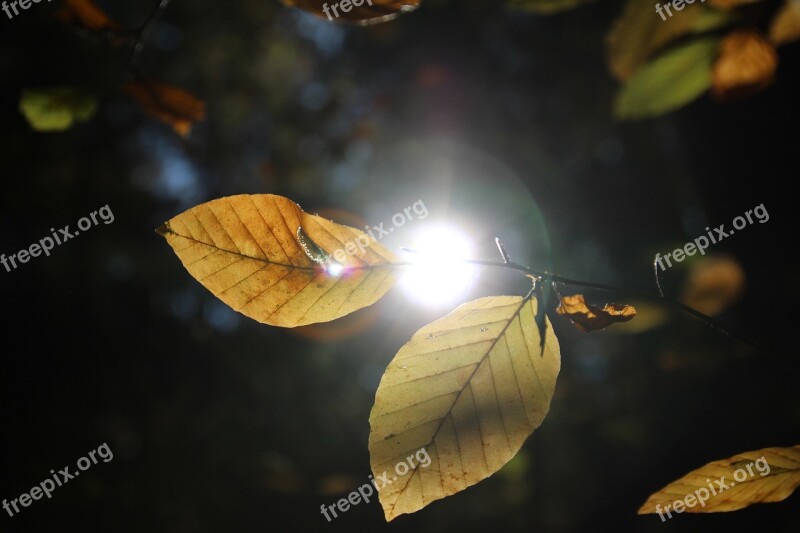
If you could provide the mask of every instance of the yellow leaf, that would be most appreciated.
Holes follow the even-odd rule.
[[[297,204],[282,196],[261,194],[226,197],[193,207],[162,225],[157,232],[166,238],[190,274],[230,307],[262,323],[285,327],[292,327],[333,320],[375,303],[395,282],[394,255],[361,231],[304,212]]]
[[[735,19],[735,15],[711,9],[699,3],[687,6],[679,13],[673,12],[674,16],[664,21],[655,11],[653,2],[646,0],[629,0],[623,11],[614,23],[606,38],[608,62],[613,75],[620,81],[628,80],[648,59],[671,43],[688,34],[703,32],[726,25]]]
[[[676,502],[682,502],[677,505],[678,512],[699,513],[725,512],[741,509],[755,503],[779,502],[787,498],[800,484],[800,445],[783,448],[775,447],[741,453],[727,459],[712,462],[671,483],[659,491],[651,495],[637,513],[642,514],[659,513],[664,521],[668,505],[670,514],[676,511]]]
[[[377,479],[386,471],[390,482],[378,494],[388,522],[404,513],[413,513],[432,502],[463,490],[492,475],[513,458],[529,435],[541,424],[549,409],[560,367],[560,353],[557,340],[548,321],[543,350],[535,318],[538,301],[515,296],[498,296],[484,298],[464,304],[448,315],[422,328],[402,347],[388,367],[381,381],[370,417],[371,429],[369,444],[372,470]],[[417,466],[404,475],[394,468],[408,456],[424,448],[431,460],[427,467]]]
[[[777,13],[772,21],[769,32],[770,39],[772,43],[778,46],[790,43],[800,39],[800,0],[787,0]]]

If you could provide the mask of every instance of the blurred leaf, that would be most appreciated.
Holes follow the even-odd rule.
[[[651,495],[637,514],[652,514],[668,505],[672,508],[675,502],[694,494],[695,505],[685,507],[686,513],[707,513],[732,511],[744,508],[755,503],[777,502],[786,499],[800,484],[800,445],[783,448],[770,448],[742,453],[726,459],[712,462],[671,483],[659,491]],[[736,470],[743,470],[746,476],[743,482],[734,477]],[[701,492],[695,491],[703,491],[704,500],[702,506],[697,499]],[[751,466],[749,472],[746,467],[757,460],[761,462]],[[715,490],[713,495],[709,490],[709,483]],[[720,487],[717,481],[721,481],[726,488]]]
[[[543,14],[549,14],[574,8],[580,5],[595,1],[593,0],[508,0],[508,6],[513,9],[525,10]]]
[[[719,45],[719,38],[704,37],[674,47],[664,52],[638,71],[623,87],[617,97],[614,112],[616,117],[622,119],[638,119],[662,115],[679,108],[697,98],[711,86],[711,70]]]
[[[57,18],[67,25],[74,26],[93,31],[120,31],[124,28],[109,17],[90,0],[65,0],[64,4],[56,13]]]
[[[283,327],[291,327],[333,320],[374,303],[384,295],[395,281],[394,269],[389,266],[396,260],[390,252],[361,231],[303,212],[299,206],[287,198],[274,195],[240,195],[219,199],[197,206],[173,218],[158,229],[158,233],[165,237],[191,275],[230,307],[260,322]],[[308,255],[309,239],[326,254],[344,257],[337,277],[330,269],[331,264],[321,264]],[[305,247],[300,241],[298,233],[305,235]],[[343,252],[354,249],[353,255]]]
[[[743,292],[745,277],[743,270],[735,260],[728,258],[722,257],[718,258],[706,258],[694,263],[681,296],[681,301],[686,305],[709,316],[717,316],[729,306],[740,298]]]
[[[764,0],[709,0],[710,5],[717,8],[730,10],[742,6],[761,2]]]
[[[636,320],[617,323],[614,328],[608,330],[616,334],[639,334],[659,327],[667,323],[670,319],[670,314],[663,306],[647,301],[642,300],[632,301],[630,305],[636,309]]]
[[[768,86],[774,81],[778,63],[778,57],[774,46],[755,30],[737,30],[728,35],[722,40],[719,57],[713,67],[713,78],[712,93],[717,100],[727,101],[748,96],[758,92]]]
[[[281,0],[285,5],[302,9],[334,22],[338,21],[355,22],[361,24],[371,24],[389,21],[395,18],[400,14],[415,10],[420,4],[422,0],[361,0],[361,5],[357,6],[352,0]],[[346,13],[342,8],[342,1],[350,8]],[[327,3],[328,14],[324,13],[324,8]],[[335,5],[336,11],[332,10]]]
[[[561,303],[555,312],[569,319],[578,330],[586,332],[601,330],[615,323],[629,321],[636,317],[636,309],[630,305],[614,304],[606,304],[602,309],[586,303],[583,295],[561,296]]]
[[[50,132],[67,130],[77,121],[82,122],[88,121],[96,112],[97,104],[95,98],[76,88],[64,87],[45,89],[26,89],[22,91],[19,104],[19,109],[34,130]]]
[[[560,367],[560,353],[557,339],[548,326],[544,353],[540,349],[540,340],[535,320],[537,301],[516,296],[485,297],[462,305],[448,315],[422,328],[400,349],[382,377],[370,417],[371,429],[369,443],[372,470],[377,479],[386,471],[390,477],[395,473],[395,465],[423,447],[431,458],[430,466],[410,470],[380,490],[379,496],[388,522],[404,513],[412,513],[435,501],[463,490],[492,475],[515,456],[526,439],[542,422],[549,409]]]
[[[774,17],[771,24],[769,32],[770,39],[774,45],[778,46],[790,43],[800,39],[800,0],[787,0]]]
[[[623,12],[616,20],[606,38],[607,54],[610,70],[619,81],[627,80],[654,54],[672,42],[686,35],[703,32],[722,27],[736,20],[736,15],[709,8],[699,3],[688,5],[679,13],[665,21],[655,12],[653,2],[649,0],[628,0]]]
[[[127,83],[123,87],[123,91],[132,97],[147,113],[172,127],[176,133],[184,137],[189,134],[194,123],[205,119],[206,104],[191,94],[174,86],[155,81],[136,81]]]

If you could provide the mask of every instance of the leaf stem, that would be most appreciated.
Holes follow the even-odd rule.
[[[153,22],[159,18],[168,5],[170,0],[159,0],[157,5],[143,24],[136,37],[128,63],[129,67],[133,67],[143,46],[146,35]]]

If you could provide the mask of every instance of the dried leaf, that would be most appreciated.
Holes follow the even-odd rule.
[[[709,5],[717,8],[729,10],[742,6],[747,5],[758,3],[764,0],[709,0]]]
[[[606,38],[607,56],[611,72],[620,81],[628,80],[648,59],[671,43],[686,35],[703,32],[722,27],[736,20],[736,15],[709,8],[699,3],[688,5],[679,13],[665,21],[655,13],[653,1],[645,0],[629,0],[624,9],[614,23]]]
[[[577,295],[561,297],[561,305],[556,309],[557,313],[570,319],[577,329],[584,332],[589,332],[603,329],[615,323],[631,321],[636,315],[636,309],[630,305],[614,304],[606,304],[602,309],[586,303],[583,295]]]
[[[574,8],[586,3],[592,2],[594,0],[508,0],[507,6],[514,9],[529,11],[541,14],[550,14]]]
[[[800,484],[800,445],[782,448],[776,447],[742,453],[726,459],[712,462],[671,483],[659,491],[651,495],[637,513],[642,514],[651,514],[661,512],[663,521],[664,509],[668,504],[674,513],[676,501],[685,501],[681,506],[688,513],[705,513],[734,511],[756,503],[778,502],[787,498]],[[704,500],[700,505],[699,498]]]
[[[344,21],[362,24],[371,24],[389,21],[395,18],[400,14],[415,10],[420,4],[421,0],[306,0],[282,0],[284,4],[290,7],[296,7],[332,21]],[[347,11],[343,10],[343,6],[348,7]],[[324,12],[327,4],[327,14]]]
[[[540,340],[535,321],[537,301],[516,296],[498,296],[484,298],[464,304],[448,315],[422,328],[403,346],[389,365],[380,383],[370,418],[371,429],[369,444],[372,470],[377,480],[386,470],[388,478],[399,474],[378,492],[387,522],[404,513],[412,513],[435,501],[463,490],[494,474],[515,455],[529,435],[541,424],[549,409],[560,367],[560,350],[551,326],[547,330],[544,352],[540,348]],[[394,466],[422,448],[432,459],[425,469],[418,466],[402,476]]]
[[[157,230],[170,244],[190,274],[230,307],[260,322],[283,327],[291,327],[330,321],[372,304],[382,297],[395,282],[394,255],[361,231],[306,213],[290,199],[274,195],[240,195],[214,200],[192,208],[170,220]],[[309,256],[310,242],[327,256],[338,258],[336,263],[320,264]],[[297,233],[300,228],[306,244],[301,243]]]
[[[67,87],[58,87],[46,89],[26,89],[22,91],[19,104],[19,109],[34,130],[48,132],[63,131],[70,128],[75,122],[86,122],[96,113],[97,103],[94,97],[77,88]]]
[[[681,301],[686,305],[709,316],[718,316],[729,306],[740,298],[743,292],[745,279],[745,274],[738,262],[730,258],[720,257],[707,257],[693,265],[681,295]]]
[[[714,37],[705,37],[672,47],[658,56],[651,62],[637,71],[635,75],[629,79],[618,94],[614,111],[616,117],[622,119],[638,119],[659,116],[682,107],[702,95],[711,86],[711,71],[719,46],[719,39]]]
[[[92,31],[122,31],[123,27],[109,17],[90,0],[65,0],[64,4],[56,13],[56,17],[65,24],[78,27]]]
[[[185,137],[190,133],[193,124],[204,119],[206,111],[206,104],[188,92],[170,85],[155,81],[138,81],[130,82],[123,86],[123,91],[130,95],[149,114],[172,127],[178,134]]]
[[[713,76],[712,93],[718,100],[727,101],[754,94],[768,86],[774,81],[778,63],[778,57],[774,46],[758,32],[753,30],[737,30],[726,36],[721,43],[719,57],[713,67]]]
[[[769,35],[771,42],[776,46],[787,44],[800,39],[800,0],[787,0],[774,17],[770,26]]]

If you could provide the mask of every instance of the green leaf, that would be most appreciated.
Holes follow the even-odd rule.
[[[544,14],[549,14],[574,8],[580,5],[588,3],[594,0],[508,0],[507,4],[509,8]]]
[[[701,33],[726,26],[738,20],[739,16],[736,12],[713,9],[698,2],[687,6],[681,11],[665,21],[655,11],[653,2],[649,0],[629,0],[624,9],[615,21],[606,38],[608,63],[611,71],[618,80],[626,81],[654,55],[683,36]]]
[[[616,99],[614,114],[619,119],[638,119],[659,116],[679,108],[696,99],[710,87],[712,80],[712,66],[719,47],[719,37],[707,37],[694,40],[667,50],[641,69],[623,86]]]
[[[63,131],[71,127],[76,121],[83,122],[87,121],[96,113],[97,103],[95,99],[78,88],[64,87],[44,89],[26,89],[22,91],[19,104],[20,111],[34,130],[46,132]]]

